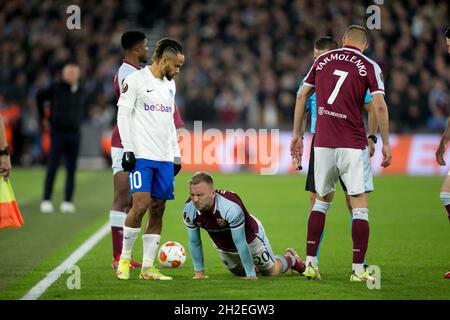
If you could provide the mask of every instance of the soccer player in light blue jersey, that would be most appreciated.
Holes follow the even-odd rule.
[[[236,193],[224,190],[215,190],[213,180],[209,173],[199,172],[193,176],[189,182],[190,197],[183,208],[183,219],[188,231],[189,245],[195,272],[194,279],[203,279],[207,278],[205,271],[200,228],[206,229],[223,263],[233,274],[244,277],[244,279],[251,280],[257,279],[256,274],[256,267],[264,276],[277,276],[291,269],[300,273],[304,272],[306,266],[293,248],[286,248],[284,256],[279,255],[275,256],[272,249],[262,223],[247,211],[241,199]]]

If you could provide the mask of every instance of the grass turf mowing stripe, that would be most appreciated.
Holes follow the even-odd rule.
[[[110,230],[109,222],[104,225],[94,234],[86,241],[74,252],[61,264],[51,272],[42,280],[31,289],[26,295],[21,298],[21,300],[35,300],[39,298],[64,272],[75,264],[87,253],[101,240],[108,234]]]

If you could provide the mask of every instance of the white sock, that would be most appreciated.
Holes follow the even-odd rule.
[[[110,222],[111,227],[123,227],[125,222],[126,217],[126,213],[124,212],[112,210],[110,210],[109,220]]]
[[[305,263],[307,267],[310,263],[313,266],[317,267],[317,257],[315,256],[307,256],[306,259]]]
[[[362,263],[358,264],[353,263],[352,265],[352,269],[356,274],[360,274],[364,271],[364,267]]]
[[[132,228],[125,226],[122,228],[124,229],[123,236],[123,245],[122,250],[121,259],[131,259],[132,250],[134,245],[134,243],[140,231],[140,228]]]
[[[153,267],[155,258],[158,250],[161,236],[158,234],[145,234],[142,236],[143,244],[143,258],[142,269]]]

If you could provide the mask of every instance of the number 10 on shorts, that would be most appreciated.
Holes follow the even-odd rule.
[[[136,172],[131,172],[129,175],[129,182],[131,190],[136,189],[140,189],[142,186],[142,180],[141,173],[138,171],[134,171]]]

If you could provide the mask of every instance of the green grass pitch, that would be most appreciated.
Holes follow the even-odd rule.
[[[68,272],[64,274],[39,298],[44,299],[300,299],[450,299],[450,280],[443,279],[443,274],[450,270],[450,226],[439,200],[441,177],[408,177],[384,176],[374,178],[375,190],[369,201],[370,239],[367,257],[369,264],[379,265],[381,272],[381,288],[370,290],[363,284],[349,282],[352,253],[349,216],[339,187],[332,207],[327,216],[324,239],[320,251],[320,264],[322,281],[309,281],[296,274],[287,273],[277,278],[259,277],[258,281],[244,281],[230,274],[222,265],[206,233],[202,231],[202,237],[206,269],[209,279],[200,281],[192,280],[193,271],[189,253],[186,264],[179,269],[164,269],[165,273],[174,277],[173,281],[164,282],[138,280],[138,271],[132,271],[130,281],[117,281],[111,266],[111,236],[107,236],[77,263],[81,271],[81,289],[67,289]],[[112,198],[112,176],[109,170],[97,172],[81,171],[77,176],[76,195],[77,213],[72,215],[57,212],[45,215],[39,212],[44,173],[41,169],[35,170],[14,169],[12,183],[25,223],[21,229],[0,230],[0,299],[19,299],[65,259],[107,221]],[[249,174],[214,174],[216,187],[232,190],[240,195],[249,211],[262,221],[275,253],[283,253],[286,247],[293,246],[304,258],[309,195],[304,191],[305,177],[296,175],[282,176],[264,176]],[[191,174],[182,172],[176,179],[176,200],[167,204],[161,242],[172,240],[182,243],[187,248],[187,234],[181,218],[181,208],[188,195],[186,182]],[[60,171],[56,185],[54,199],[57,209],[62,198],[64,173]],[[142,256],[142,242],[139,237],[134,249],[134,257],[139,261]]]

